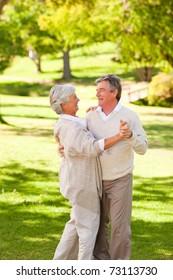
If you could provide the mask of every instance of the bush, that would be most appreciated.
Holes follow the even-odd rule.
[[[167,75],[163,73],[162,73],[153,77],[152,80],[149,85],[149,90],[148,101],[149,105],[153,106],[172,107],[173,107],[173,75]]]

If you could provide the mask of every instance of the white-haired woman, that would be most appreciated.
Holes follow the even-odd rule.
[[[75,89],[72,85],[67,84],[63,85],[56,85],[51,88],[50,95],[50,103],[51,107],[60,117],[55,125],[54,132],[56,139],[59,139],[64,148],[64,155],[61,160],[59,172],[60,184],[60,190],[63,196],[69,200],[72,207],[70,216],[70,220],[66,224],[61,239],[55,251],[54,259],[59,260],[75,259],[84,260],[91,260],[93,257],[93,251],[99,226],[100,212],[100,200],[102,193],[102,177],[99,156],[102,152],[123,139],[123,136],[119,133],[107,139],[102,139],[98,140],[94,138],[92,134],[87,130],[85,121],[76,116],[78,109],[78,105],[79,99],[75,93]]]

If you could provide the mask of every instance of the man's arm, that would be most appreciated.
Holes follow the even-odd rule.
[[[145,132],[140,121],[139,117],[136,115],[135,121],[133,125],[133,128],[131,129],[128,123],[124,121],[120,121],[120,133],[130,144],[135,152],[139,154],[145,154],[145,153],[147,150],[148,146],[146,133]]]
[[[57,148],[57,152],[60,157],[64,157],[64,147],[61,143],[59,138],[57,134],[55,137],[55,138],[58,144]]]

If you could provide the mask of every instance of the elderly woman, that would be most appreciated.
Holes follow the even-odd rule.
[[[56,85],[51,88],[50,95],[50,101],[51,107],[56,113],[60,115],[60,119],[55,124],[54,132],[56,139],[60,141],[64,148],[64,155],[61,160],[59,172],[60,184],[60,190],[63,196],[70,201],[72,208],[70,216],[70,220],[66,223],[61,239],[55,251],[54,259],[59,260],[75,259],[78,257],[79,260],[91,260],[93,257],[93,250],[99,226],[100,208],[100,200],[102,193],[102,177],[99,156],[102,152],[123,139],[122,135],[118,134],[106,139],[102,139],[98,140],[94,138],[92,134],[87,130],[85,121],[76,116],[78,109],[79,98],[75,95],[75,88],[70,85],[67,84],[63,85]]]

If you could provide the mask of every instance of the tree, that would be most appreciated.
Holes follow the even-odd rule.
[[[8,2],[8,0],[0,0],[0,38],[3,38],[3,40],[0,40],[0,72],[4,70],[7,66],[9,66],[13,58],[12,51],[13,46],[13,42],[11,34],[9,31],[9,27],[10,27],[7,20],[5,20],[7,19],[2,17],[3,9],[3,8]],[[4,124],[8,124],[4,119],[1,114],[1,107],[0,110],[0,123]],[[0,108],[1,106],[1,101],[0,103]]]
[[[133,6],[132,5],[134,12],[138,15],[140,19],[143,24],[145,34],[150,42],[155,45],[155,46],[159,51],[161,55],[162,59],[166,60],[173,68],[173,50],[172,46],[173,42],[173,34],[172,30],[173,22],[173,0],[156,0],[158,1],[153,0],[137,1],[133,0],[132,2]]]
[[[0,0],[0,14],[2,14],[3,7],[10,1],[8,0]]]
[[[71,0],[62,1],[48,0],[40,0],[36,1],[32,0],[11,0],[5,12],[6,17],[9,19],[11,25],[10,30],[13,30],[12,35],[14,34],[20,43],[17,50],[17,55],[26,55],[27,51],[36,65],[37,71],[41,71],[41,58],[44,54],[51,53],[56,53],[62,50],[64,63],[63,76],[64,79],[71,79],[70,58],[70,50],[80,44],[84,38],[82,30],[83,25],[83,21],[87,19],[93,0],[88,0],[84,3],[80,0],[71,1]],[[14,56],[14,51],[10,51]]]
[[[12,60],[14,55],[12,54],[13,52],[13,48],[15,44],[14,40],[13,42],[13,37],[10,29],[11,25],[8,18],[3,13],[3,9],[5,5],[10,1],[6,0],[0,0],[0,38],[3,38],[3,40],[0,40],[0,72],[2,72],[5,68],[9,66]]]
[[[172,27],[173,2],[169,0],[165,1],[159,0],[128,0],[128,6],[127,11],[128,12],[124,13],[125,19],[125,30],[127,30],[126,34],[121,37],[121,41],[119,41],[120,53],[121,58],[128,60],[130,63],[132,60],[136,63],[140,63],[140,67],[136,67],[139,76],[143,80],[150,81],[152,76],[152,71],[156,63],[166,60],[173,67],[173,55],[172,44],[173,40]]]
[[[22,55],[33,54],[32,57],[30,56],[34,62],[36,66],[37,71],[41,73],[41,59],[43,55],[48,53],[55,52],[54,44],[54,40],[51,38],[47,32],[40,30],[38,23],[38,18],[40,14],[45,12],[45,6],[43,0],[36,1],[32,0],[13,0],[12,4],[11,1],[5,11],[6,18],[7,16],[11,24],[10,30],[13,30],[13,34],[20,40],[20,44],[18,44],[17,54]]]
[[[55,8],[55,1],[47,1],[47,5],[46,14],[40,16],[39,21],[39,25],[42,31],[47,31],[50,35],[50,37],[54,38],[57,49],[61,50],[63,54],[63,74],[62,78],[68,81],[72,77],[70,65],[70,50],[77,47],[78,45],[85,44],[89,41],[89,37],[85,35],[85,26],[87,26],[88,19],[90,16],[91,9],[92,9],[90,5],[92,1],[86,1],[85,4],[79,0],[74,1],[65,1],[65,3]]]
[[[135,68],[140,79],[149,81],[151,80],[152,72],[156,63],[166,60],[172,65],[173,55],[172,43],[173,41],[172,25],[173,21],[173,4],[172,0],[113,0],[107,1],[101,0],[97,0],[97,4],[92,17],[90,17],[91,25],[90,24],[91,32],[91,36],[95,37],[97,41],[110,41],[115,43],[115,60],[118,62],[124,62],[128,64],[134,65]]]

